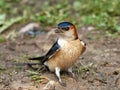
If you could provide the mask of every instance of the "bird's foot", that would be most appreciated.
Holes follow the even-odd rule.
[[[62,86],[66,87],[66,83],[62,82],[59,82],[61,86]]]
[[[69,73],[71,78],[76,79],[74,80],[78,81],[78,76],[73,73]]]

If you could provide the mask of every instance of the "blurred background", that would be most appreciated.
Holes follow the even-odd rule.
[[[87,26],[91,26],[96,30],[103,30],[106,34],[114,36],[118,34],[119,33],[120,35],[120,10],[119,12],[120,4],[120,0],[78,0],[62,0],[60,1],[52,0],[49,1],[45,0],[5,0],[0,0],[0,34],[1,34],[9,28],[14,29],[15,29],[29,22],[39,22],[42,27],[42,28],[50,26],[54,26],[60,22],[63,21],[69,21],[76,25],[78,29],[79,28]],[[14,25],[15,24],[17,25]]]

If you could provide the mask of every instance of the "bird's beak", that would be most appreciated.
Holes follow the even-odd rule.
[[[55,33],[62,33],[62,30],[57,28],[55,28]]]
[[[55,30],[55,33],[60,33],[60,31],[57,27]]]

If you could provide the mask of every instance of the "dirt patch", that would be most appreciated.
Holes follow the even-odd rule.
[[[2,43],[0,43],[0,90],[41,90],[46,86],[49,81],[54,80],[53,84],[55,84],[51,88],[51,90],[119,90],[120,88],[120,45],[120,39],[119,37],[114,39],[106,36],[100,32],[96,31],[90,31],[78,30],[79,36],[79,37],[87,43],[87,48],[85,53],[80,57],[78,61],[74,67],[74,72],[78,77],[79,81],[76,81],[66,74],[62,74],[62,78],[65,83],[66,83],[66,87],[61,86],[53,73],[48,72],[44,72],[40,75],[45,77],[42,82],[37,83],[30,78],[28,72],[26,71],[31,69],[24,64],[32,61],[28,61],[28,57],[36,56],[44,54],[50,48],[52,44],[55,39],[55,35],[50,35],[49,38],[50,39],[46,38],[48,35],[48,33],[43,34],[38,36],[34,38],[17,38],[13,41],[9,41]]]

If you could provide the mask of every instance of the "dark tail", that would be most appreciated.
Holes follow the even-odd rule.
[[[35,60],[42,61],[44,58],[44,56],[39,56],[41,57],[37,57],[29,58],[29,60]]]
[[[39,61],[42,66],[47,59],[46,56],[39,56],[41,57],[37,57],[29,58],[29,60],[35,60]]]

